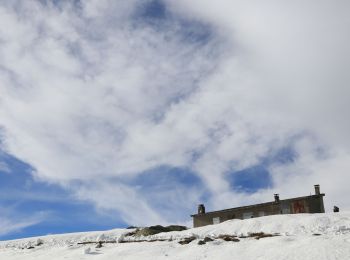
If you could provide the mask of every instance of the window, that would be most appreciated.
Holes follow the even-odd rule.
[[[220,222],[220,217],[217,217],[213,218],[213,224],[219,224]]]
[[[243,213],[243,219],[247,219],[255,217],[254,216],[252,212],[245,212],[247,213]]]

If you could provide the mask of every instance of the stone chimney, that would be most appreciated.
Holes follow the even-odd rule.
[[[274,199],[276,203],[279,203],[279,194],[274,194]]]
[[[198,207],[198,214],[205,214],[205,208],[204,204],[199,204]]]
[[[316,184],[318,185],[314,185],[315,191],[315,195],[320,195],[320,185]]]

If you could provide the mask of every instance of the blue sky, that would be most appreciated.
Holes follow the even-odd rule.
[[[116,216],[106,213],[100,213],[96,211],[92,203],[88,203],[77,200],[65,189],[57,185],[38,181],[34,179],[31,173],[33,170],[31,166],[5,153],[1,153],[1,162],[7,165],[7,170],[0,170],[0,183],[1,195],[0,206],[3,208],[11,209],[10,213],[19,216],[33,215],[38,213],[43,215],[43,219],[38,223],[10,233],[1,236],[2,240],[14,239],[18,238],[59,233],[78,232],[98,230],[106,230],[118,227],[125,227],[130,226]],[[148,172],[129,181],[134,186],[140,186],[143,193],[152,194],[151,198],[155,204],[159,194],[158,190],[171,189],[175,186],[181,186],[188,187],[195,186],[199,187],[203,185],[198,177],[188,169],[172,168],[162,166],[155,169],[150,169]],[[228,177],[233,188],[240,189],[245,192],[253,193],[259,189],[267,188],[272,185],[267,167],[267,163],[240,171],[231,173]],[[170,211],[175,209],[160,197],[157,207],[162,208],[169,208]],[[283,150],[276,160],[292,159],[293,155]],[[195,204],[193,208],[182,212],[181,217],[184,219],[195,211]],[[208,194],[204,193],[199,202],[208,200]]]
[[[16,218],[22,218],[26,219],[26,216],[40,215],[38,223],[10,233],[1,235],[1,239],[4,240],[49,234],[109,229],[117,227],[126,227],[127,224],[107,214],[98,214],[90,203],[83,202],[75,200],[66,190],[57,185],[34,180],[31,174],[32,168],[27,164],[7,154],[2,153],[1,159],[8,167],[8,171],[5,172],[0,170],[0,188],[1,190],[0,203],[1,208],[7,209],[8,216]]]
[[[145,0],[115,1],[111,0],[63,1],[32,1],[3,1],[0,5],[0,23],[5,25],[0,30],[0,240],[48,234],[107,229],[132,225],[171,224],[191,224],[190,214],[196,211],[197,204],[204,203],[208,211],[272,200],[273,193],[280,193],[281,198],[310,194],[313,184],[319,184],[326,195],[326,211],[335,204],[345,209],[350,208],[350,201],[344,195],[348,188],[350,165],[348,103],[349,31],[348,3],[338,5],[326,0],[305,3],[270,1],[264,3],[240,1],[180,0],[159,1]]]

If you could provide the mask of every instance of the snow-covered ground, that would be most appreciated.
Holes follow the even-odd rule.
[[[287,259],[298,259],[302,260],[313,259],[321,260],[326,259],[337,259],[346,260],[350,259],[350,212],[343,212],[339,213],[282,215],[269,216],[245,220],[232,220],[219,224],[177,232],[162,233],[151,236],[137,238],[125,235],[133,230],[119,229],[100,232],[92,232],[54,235],[0,242],[0,260],[15,260],[20,259],[33,260],[86,259],[180,259],[217,259],[222,260],[227,259],[278,260]],[[267,234],[278,234],[280,235],[258,239],[248,236],[257,232],[263,232]],[[217,237],[224,234],[237,236],[239,242],[225,241]],[[189,237],[197,238],[188,244],[182,245],[177,242]],[[210,237],[214,240],[201,245],[197,243],[206,237]],[[97,241],[109,241],[100,248],[96,248]],[[94,242],[85,244],[77,244],[83,242]],[[135,242],[138,240],[148,240],[143,242]]]

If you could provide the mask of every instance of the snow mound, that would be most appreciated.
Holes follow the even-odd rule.
[[[255,218],[244,220],[230,220],[217,225],[213,225],[200,228],[197,229],[198,234],[204,235],[211,232],[216,233],[228,232],[231,234],[248,234],[254,232],[276,233],[288,235],[296,235],[320,233],[323,234],[342,234],[350,232],[350,211],[342,214],[326,213],[328,214],[305,214],[283,215],[278,215]]]
[[[350,212],[343,212],[339,213],[313,214],[278,215],[242,220],[231,220],[219,224],[179,231],[164,233],[143,237],[130,235],[136,230],[130,229],[116,229],[108,231],[78,233],[54,235],[0,242],[0,260],[18,260],[22,259],[31,260],[49,259],[53,260],[68,259],[90,259],[94,257],[101,259],[216,259],[222,260],[227,259],[267,259],[271,260],[290,259],[350,259]],[[251,233],[267,234],[261,239],[256,239]]]

